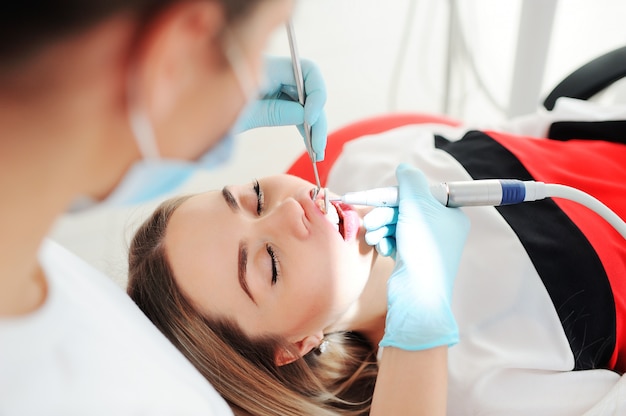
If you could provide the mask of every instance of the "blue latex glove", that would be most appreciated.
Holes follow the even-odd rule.
[[[392,256],[395,261],[396,246],[395,235],[398,216],[398,208],[394,207],[378,207],[368,213],[364,219],[364,225],[366,229],[365,239],[368,244],[374,246],[380,255],[385,256]]]
[[[363,219],[368,235],[368,242],[376,244],[386,241],[383,245],[395,258],[396,264],[387,284],[388,309],[384,336],[380,343],[382,347],[391,346],[406,350],[421,350],[443,345],[451,346],[458,342],[458,328],[450,307],[453,283],[456,276],[461,255],[469,229],[469,221],[463,212],[457,208],[446,208],[431,195],[427,180],[419,170],[404,164],[398,167],[396,173],[399,186],[399,205],[397,209],[387,207],[374,209]]]
[[[324,80],[318,67],[312,62],[305,59],[301,60],[306,97],[304,109],[299,103],[296,84],[291,59],[287,57],[267,57],[265,62],[266,74],[261,98],[248,106],[238,121],[234,131],[238,133],[254,128],[276,126],[297,125],[300,132],[304,138],[303,124],[305,120],[312,128],[312,147],[319,162],[324,159],[327,137],[327,122],[324,107],[326,100],[326,89]]]

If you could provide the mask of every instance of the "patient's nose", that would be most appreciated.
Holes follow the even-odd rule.
[[[295,198],[287,198],[272,209],[264,218],[265,225],[268,227],[267,231],[279,237],[286,236],[294,236],[300,239],[308,237],[308,230],[306,224],[307,221],[301,204]]]

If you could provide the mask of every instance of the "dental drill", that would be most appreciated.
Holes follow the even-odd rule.
[[[585,192],[569,186],[532,181],[525,181],[510,179],[487,179],[483,180],[446,182],[430,186],[430,190],[433,196],[443,205],[447,207],[494,206],[509,205],[540,200],[551,197],[567,199],[583,205],[600,215],[610,224],[626,239],[626,224],[622,219],[603,203]],[[339,201],[352,205],[363,205],[381,207],[385,206],[394,207],[398,206],[398,186],[393,186],[346,193],[338,199],[330,199],[330,201]]]

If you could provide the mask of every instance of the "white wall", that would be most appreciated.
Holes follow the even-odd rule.
[[[331,130],[363,117],[394,111],[443,112],[445,84],[445,65],[448,49],[448,0],[300,0],[294,18],[300,54],[317,62],[325,75],[328,93],[327,114]],[[495,122],[505,118],[510,93],[521,0],[458,0],[465,42],[485,88],[480,87],[471,73],[468,59],[459,62],[458,41],[455,45],[453,78],[450,87],[450,116],[469,122]],[[549,52],[541,90],[543,96],[569,72],[598,55],[626,44],[626,3],[619,0],[559,0],[552,35],[549,41]],[[126,240],[139,221],[156,205],[156,201],[144,206],[127,209],[103,210],[62,218],[52,232],[52,236],[124,285]],[[283,171],[305,149],[294,128],[274,128],[248,132],[239,138],[234,160],[230,166],[211,173],[198,174],[180,192],[209,189]],[[289,54],[286,34],[280,30],[270,44],[269,54]],[[401,66],[397,65],[405,29],[408,35]],[[486,98],[485,89],[493,98],[494,104]]]

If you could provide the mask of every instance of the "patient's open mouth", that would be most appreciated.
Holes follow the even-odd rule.
[[[319,195],[315,203],[326,218],[336,229],[345,241],[349,241],[355,238],[358,232],[360,225],[360,219],[357,212],[353,210],[352,206],[336,201],[330,202],[328,205],[328,212],[325,212],[324,200],[323,195]]]
[[[343,223],[342,219],[341,210],[333,203],[329,203],[328,208],[328,212],[325,213],[326,218],[333,224],[336,230],[343,236],[342,227],[343,229]],[[323,211],[323,206],[322,209]]]
[[[341,235],[344,238],[343,229],[343,221],[342,210],[337,204],[332,202],[328,204],[328,210],[326,210],[325,201],[323,195],[319,195],[315,202],[317,206],[327,219]]]
[[[358,232],[360,225],[360,219],[356,211],[349,205],[336,201],[329,203],[328,211],[325,215],[329,222],[331,222],[345,241],[349,241],[355,238]]]

